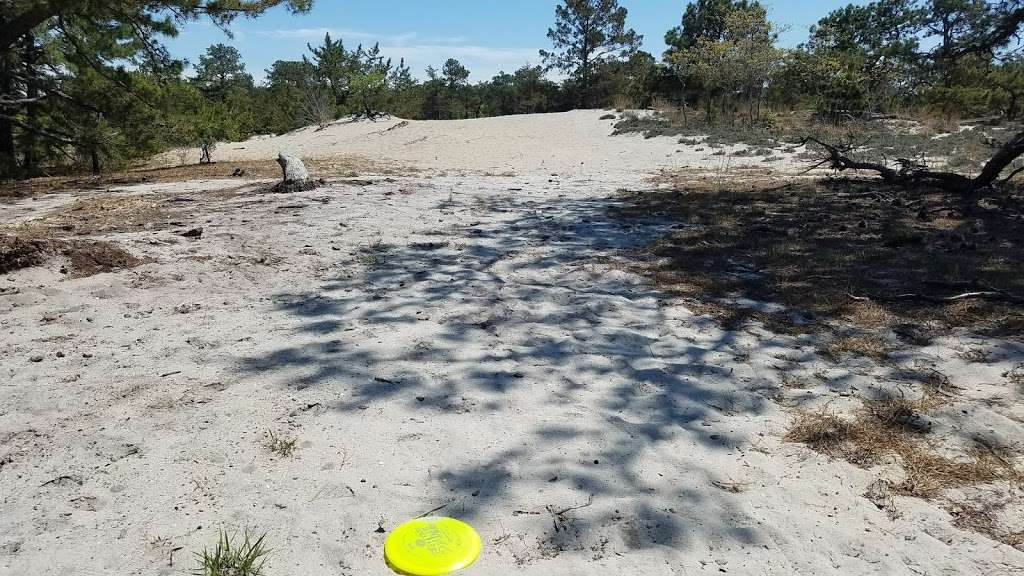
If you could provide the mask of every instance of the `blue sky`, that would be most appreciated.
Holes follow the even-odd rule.
[[[318,44],[328,30],[335,37],[342,37],[348,47],[379,42],[385,54],[395,59],[405,57],[414,74],[422,78],[426,65],[438,67],[449,57],[457,58],[472,71],[471,81],[487,80],[501,70],[511,72],[526,63],[539,63],[538,49],[550,47],[545,33],[553,23],[556,0],[317,0],[311,13],[295,17],[279,7],[254,20],[238,19],[232,28],[236,37],[229,38],[207,22],[192,23],[184,28],[180,36],[167,42],[173,54],[195,63],[209,44],[221,42],[233,45],[242,53],[248,71],[260,81],[265,70],[277,59],[299,59],[307,50],[306,43]],[[686,2],[681,0],[619,0],[629,11],[628,24],[644,36],[644,48],[659,57],[664,49],[663,37],[666,30],[679,24]],[[808,28],[833,9],[849,4],[851,0],[769,0],[766,4],[773,20],[787,28],[782,38],[783,45],[792,46],[806,40]]]

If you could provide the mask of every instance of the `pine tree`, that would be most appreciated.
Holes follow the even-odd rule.
[[[548,37],[553,43],[554,51],[541,50],[540,54],[549,68],[557,68],[567,73],[579,86],[578,103],[586,107],[592,103],[591,94],[595,71],[609,61],[627,59],[638,50],[643,37],[626,27],[627,9],[619,6],[617,0],[564,0],[563,5],[557,6],[555,28],[548,30]]]
[[[251,76],[246,73],[240,52],[234,47],[219,43],[210,46],[203,55],[199,56],[199,63],[196,67],[196,76],[195,80],[205,94],[212,99],[222,102],[226,102],[233,88],[240,87],[251,87],[253,82]]]
[[[0,0],[0,178],[29,175],[42,169],[44,164],[77,161],[80,155],[94,168],[99,168],[103,159],[119,161],[148,152],[161,122],[155,114],[163,86],[151,84],[150,78],[159,78],[163,84],[180,72],[180,63],[171,58],[159,39],[176,34],[181,24],[204,17],[226,30],[237,16],[257,16],[273,6],[285,5],[292,11],[307,11],[313,0]]]
[[[689,3],[682,17],[682,22],[680,26],[670,29],[665,35],[665,43],[670,47],[669,52],[678,49],[685,49],[694,47],[701,38],[715,42],[723,40],[726,30],[726,19],[730,12],[737,10],[747,10],[761,7],[756,0],[699,0]]]
[[[322,84],[326,85],[333,97],[335,106],[343,106],[348,96],[349,88],[349,80],[353,73],[358,70],[359,66],[357,53],[362,51],[361,45],[354,53],[346,50],[342,39],[334,40],[326,32],[323,44],[317,47],[307,44],[308,49],[312,53],[310,57],[303,56],[303,61],[315,70],[319,80]]]

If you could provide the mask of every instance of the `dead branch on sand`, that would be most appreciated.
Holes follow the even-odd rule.
[[[959,192],[971,192],[990,187],[997,183],[1000,174],[1018,158],[1024,154],[1024,130],[1003,144],[989,160],[978,175],[973,178],[957,173],[930,170],[925,166],[906,159],[898,159],[899,169],[879,163],[854,159],[850,156],[853,146],[830,144],[813,137],[805,137],[798,144],[803,145],[813,143],[823,148],[827,156],[807,171],[809,171],[827,164],[832,168],[839,171],[854,170],[866,170],[878,173],[884,181],[890,184],[909,185],[931,184],[945,190]],[[1022,170],[1018,169],[1002,182],[1008,182]]]

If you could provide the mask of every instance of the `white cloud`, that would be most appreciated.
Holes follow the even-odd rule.
[[[346,40],[353,39],[357,41],[376,41],[402,44],[413,41],[417,36],[415,32],[392,35],[386,35],[356,30],[325,27],[280,29],[270,30],[251,30],[255,34],[280,39],[292,39],[309,41],[323,39],[326,34],[330,34],[335,39],[340,38]]]
[[[379,42],[382,54],[397,62],[403,57],[415,76],[424,79],[426,66],[441,67],[448,58],[455,58],[471,71],[473,81],[488,80],[500,71],[512,72],[526,63],[539,63],[538,48],[504,48],[468,44],[468,38],[460,36],[420,38],[416,32],[396,34],[382,34],[358,30],[326,27],[268,30],[250,30],[251,34],[266,36],[282,40],[293,40],[305,42],[316,42],[329,33],[335,39],[340,38],[349,43],[373,44]]]

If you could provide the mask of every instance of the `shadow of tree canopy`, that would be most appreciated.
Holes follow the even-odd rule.
[[[1024,241],[1024,201],[1019,192],[1001,192],[979,199],[923,187],[908,189],[868,180],[800,180],[783,183],[731,183],[722,186],[689,180],[684,173],[668,188],[625,192],[616,215],[625,218],[659,215],[685,225],[644,248],[634,269],[662,289],[677,295],[777,302],[822,317],[843,317],[862,325],[877,324],[880,313],[911,323],[935,322],[951,327],[967,327],[993,335],[1015,335],[1024,324],[1024,308],[1019,303],[978,299],[942,303],[891,298],[912,293],[938,298],[976,291],[1001,291],[1024,296],[1023,251]],[[753,312],[727,309],[714,312],[729,325],[738,325]],[[785,321],[772,323],[773,329],[802,332],[807,326],[786,326]],[[770,323],[769,315],[761,314],[759,319]]]
[[[595,558],[619,550],[691,546],[704,541],[750,545],[760,542],[753,517],[734,503],[735,495],[712,486],[711,481],[743,470],[745,448],[764,426],[759,421],[779,387],[757,368],[777,353],[793,353],[793,339],[773,340],[742,331],[723,331],[713,322],[666,304],[665,296],[609,263],[617,253],[638,247],[669,228],[653,219],[619,220],[607,215],[614,198],[504,196],[475,203],[439,200],[432,209],[461,215],[459,225],[420,231],[395,244],[366,244],[325,284],[278,293],[275,308],[298,322],[286,343],[242,360],[238,369],[246,376],[273,376],[296,390],[315,390],[330,397],[333,411],[323,416],[374,428],[401,458],[417,463],[429,479],[425,499],[447,505],[445,512],[471,520],[497,517],[537,540],[523,561],[583,550]]]

